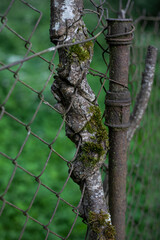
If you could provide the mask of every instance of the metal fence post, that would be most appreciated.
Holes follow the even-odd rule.
[[[116,233],[116,240],[125,240],[125,222],[126,200],[126,178],[127,142],[127,129],[129,125],[130,107],[130,94],[128,90],[128,71],[130,50],[129,46],[131,43],[133,37],[132,32],[133,32],[132,19],[108,19],[108,34],[106,38],[109,45],[110,57],[110,66],[109,75],[110,81],[109,90],[106,95],[105,106],[106,106],[105,113],[105,123],[109,128],[109,139],[110,143],[109,158],[109,208],[111,215],[112,223],[115,227]]]

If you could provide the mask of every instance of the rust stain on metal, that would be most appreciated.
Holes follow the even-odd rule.
[[[109,90],[106,94],[105,107],[106,105],[105,116],[105,123],[109,128],[109,140],[110,144],[109,159],[109,209],[111,214],[112,222],[115,227],[116,231],[116,240],[125,240],[125,222],[126,200],[126,174],[127,170],[126,166],[127,156],[127,128],[129,127],[130,105],[131,100],[130,98],[130,94],[128,90],[128,73],[129,59],[130,51],[129,46],[131,43],[133,37],[132,33],[134,29],[132,25],[132,19],[108,19],[108,35],[105,37],[109,45],[110,53],[110,69],[109,78],[115,81],[110,81]]]

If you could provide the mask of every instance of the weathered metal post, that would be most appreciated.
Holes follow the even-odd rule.
[[[127,170],[126,166],[127,154],[127,129],[129,125],[130,107],[130,94],[128,90],[128,71],[130,50],[129,46],[131,43],[133,36],[132,32],[133,32],[132,19],[108,19],[108,34],[106,38],[109,45],[110,57],[110,70],[109,75],[110,81],[109,90],[106,95],[105,106],[106,106],[105,115],[105,123],[109,128],[109,140],[110,144],[109,157],[109,208],[111,215],[112,223],[115,227],[116,233],[116,240],[125,240],[125,222],[126,200],[126,174]]]

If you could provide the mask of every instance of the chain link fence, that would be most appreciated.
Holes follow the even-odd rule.
[[[126,226],[127,226],[127,235],[126,239],[160,239],[160,232],[158,226],[160,216],[159,207],[159,194],[160,190],[159,185],[159,173],[160,169],[159,158],[160,154],[159,145],[160,137],[159,133],[160,123],[159,119],[160,109],[160,101],[159,97],[160,89],[159,71],[160,59],[159,51],[158,53],[157,66],[151,95],[147,109],[143,119],[130,145],[128,157],[128,168],[127,191],[127,203],[128,201]],[[140,88],[140,81],[144,67],[144,62],[147,45],[155,45],[159,50],[159,34],[160,36],[159,22],[151,18],[149,22],[148,18],[139,22],[136,26],[137,31],[136,32],[133,47],[131,51],[132,52],[130,68],[130,86],[133,104],[134,104],[136,95]]]
[[[6,49],[1,57],[1,67],[19,60],[21,63],[1,72],[1,155],[1,219],[3,219],[1,226],[1,239],[28,239],[32,238],[37,239],[68,239],[76,222],[79,213],[78,208],[83,196],[71,181],[68,172],[67,166],[74,157],[75,151],[72,145],[65,136],[64,127],[64,119],[61,118],[54,107],[54,99],[51,95],[49,82],[55,72],[55,68],[57,60],[55,59],[56,51],[44,56],[39,55],[36,59],[24,62],[19,59],[25,59],[36,55],[34,50],[46,48],[50,45],[49,40],[48,27],[41,36],[39,33],[34,40],[35,32],[39,29],[43,29],[46,16],[42,17],[42,12],[31,5],[24,1],[11,1],[10,4],[6,3],[2,4],[3,10],[1,14],[1,33],[3,42]],[[76,228],[73,234],[72,239],[76,238]],[[33,41],[38,42],[39,47],[35,44],[32,45]],[[49,5],[45,12],[49,14]],[[41,9],[46,6],[41,3]],[[43,43],[48,38],[47,44]],[[78,228],[82,228],[78,223]]]
[[[23,0],[0,3],[0,15],[1,19],[0,32],[0,44],[1,48],[0,61],[0,106],[1,110],[0,117],[0,140],[1,144],[0,151],[0,218],[1,222],[0,229],[0,239],[58,239],[85,239],[87,227],[78,214],[83,197],[84,190],[80,192],[79,188],[70,177],[72,172],[72,162],[78,155],[74,145],[65,135],[65,115],[62,117],[54,106],[56,102],[50,90],[58,63],[57,48],[53,50],[52,45],[49,41],[49,3],[35,1],[33,5]],[[139,129],[136,133],[129,148],[128,159],[127,198],[126,239],[159,239],[160,235],[158,224],[160,216],[159,209],[159,158],[160,151],[158,145],[160,139],[158,118],[160,110],[160,104],[159,95],[160,91],[159,70],[159,56],[151,98],[147,110]],[[136,95],[140,88],[141,74],[144,68],[145,53],[148,43],[159,47],[159,22],[142,20],[137,23],[134,42],[131,52],[130,74],[129,79],[133,105]],[[100,106],[103,114],[105,108],[104,101],[109,80],[108,73],[109,54],[104,32],[97,39],[93,39],[95,43],[93,60],[91,64],[88,76],[88,80],[97,97]],[[96,4],[91,1],[85,5],[84,18],[91,38],[95,37],[99,32],[106,28],[106,18],[109,12],[103,7],[104,3]],[[68,173],[68,165],[71,169]]]

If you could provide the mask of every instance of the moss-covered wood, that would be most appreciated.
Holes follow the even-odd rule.
[[[92,211],[89,212],[89,217],[88,222],[90,226],[90,227],[97,235],[97,240],[115,240],[115,229],[112,225],[110,220],[110,216],[111,215],[107,214],[101,210],[100,211],[99,213],[96,213]]]
[[[93,167],[100,161],[102,161],[102,157],[104,157],[108,149],[109,143],[108,138],[108,134],[106,129],[102,122],[101,113],[99,107],[95,105],[94,105],[90,107],[89,112],[93,113],[92,114],[90,121],[88,121],[84,129],[86,129],[92,136],[90,139],[90,141],[84,142],[84,143],[81,148],[82,153],[81,154],[81,159],[86,167],[90,166]]]
[[[78,44],[74,45],[69,48],[69,55],[71,59],[72,61],[74,57],[77,57],[80,62],[83,62],[90,59],[90,52],[93,51],[93,43],[94,42],[90,41],[88,42],[87,42],[83,44]],[[74,38],[73,43],[75,40]]]

